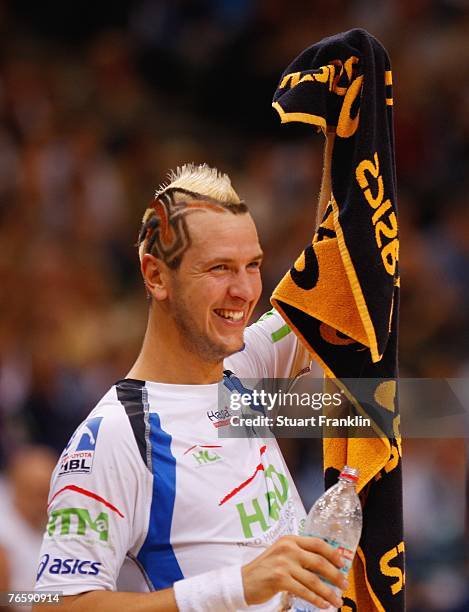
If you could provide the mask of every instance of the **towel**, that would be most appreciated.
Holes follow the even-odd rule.
[[[399,247],[396,200],[396,182],[394,157],[392,75],[389,58],[383,46],[365,30],[355,29],[322,40],[302,52],[284,72],[274,96],[273,106],[283,122],[300,122],[310,124],[333,140],[330,162],[330,196],[313,239],[275,289],[271,301],[325,371],[346,394],[352,411],[371,418],[375,436],[357,438],[348,430],[340,438],[323,437],[323,449],[326,487],[334,484],[343,465],[348,464],[361,470],[357,488],[362,502],[364,519],[362,535],[349,578],[350,587],[345,593],[343,610],[399,612],[404,609],[404,549],[402,519],[401,443],[397,399],[397,350],[399,283],[398,259]]]

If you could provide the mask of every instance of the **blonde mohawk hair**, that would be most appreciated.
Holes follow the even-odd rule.
[[[157,198],[169,189],[181,189],[189,191],[205,196],[223,203],[240,204],[241,200],[232,186],[231,181],[228,175],[208,166],[207,164],[196,165],[192,163],[188,163],[178,167],[175,171],[171,170],[168,174],[167,181],[159,186],[155,193],[155,198]]]
[[[222,173],[206,164],[196,165],[189,162],[168,173],[167,181],[160,185],[155,193],[153,201],[144,214],[137,244],[140,260],[145,253],[150,253],[165,261],[170,268],[176,269],[180,264],[183,255],[191,243],[185,217],[193,212],[210,210],[219,213],[228,212],[235,215],[246,213],[248,208],[235,191],[227,174]]]

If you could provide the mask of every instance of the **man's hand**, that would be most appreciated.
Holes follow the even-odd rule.
[[[331,606],[338,607],[342,606],[342,601],[328,584],[321,580],[320,575],[343,591],[348,585],[344,575],[337,569],[343,566],[343,561],[339,552],[319,538],[294,536],[284,536],[253,561],[243,567],[242,571],[245,599],[249,605],[263,603],[279,592],[286,591],[305,600],[318,607],[325,608]]]

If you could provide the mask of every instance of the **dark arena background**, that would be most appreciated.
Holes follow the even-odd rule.
[[[44,523],[50,471],[71,434],[110,385],[127,372],[138,351],[145,327],[147,304],[140,277],[135,242],[142,214],[167,170],[188,161],[205,162],[229,173],[257,222],[266,256],[263,268],[264,294],[256,315],[268,310],[270,292],[309,239],[322,170],[322,141],[305,126],[281,126],[270,103],[280,75],[291,60],[306,47],[328,35],[355,27],[365,28],[384,43],[392,60],[401,245],[400,375],[409,378],[468,378],[469,372],[469,184],[468,180],[469,92],[467,80],[469,21],[466,0],[310,1],[288,0],[146,0],[103,2],[33,2],[0,0],[0,517],[0,589],[32,589]],[[404,509],[407,561],[407,608],[409,612],[461,612],[469,609],[466,513],[466,438],[403,439]],[[321,447],[312,440],[283,439],[282,446],[307,508],[322,489]]]

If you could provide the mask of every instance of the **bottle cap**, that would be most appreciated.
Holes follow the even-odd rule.
[[[344,466],[341,472],[339,477],[341,478],[345,478],[352,481],[357,482],[359,478],[359,469],[348,466]]]

